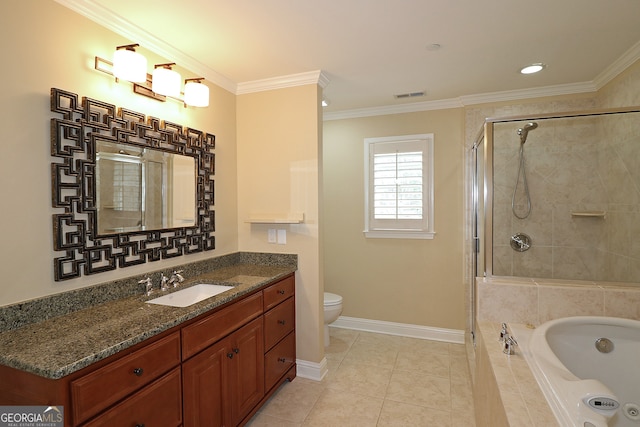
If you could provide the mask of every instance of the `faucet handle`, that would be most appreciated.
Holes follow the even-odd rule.
[[[500,342],[504,342],[509,336],[507,325],[506,323],[502,323],[501,326],[501,330],[499,336],[499,340]]]
[[[139,281],[137,282],[140,284],[145,284],[145,288],[146,294],[147,296],[151,295],[151,294],[153,290],[153,285],[152,281],[150,277],[146,277],[146,278]]]

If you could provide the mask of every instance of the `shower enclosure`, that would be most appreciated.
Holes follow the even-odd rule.
[[[473,147],[475,163],[475,181],[473,187],[473,276],[512,276],[532,278],[610,282],[614,281],[640,284],[640,107],[622,109],[491,119],[487,119]]]

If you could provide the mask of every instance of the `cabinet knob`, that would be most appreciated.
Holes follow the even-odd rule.
[[[285,363],[286,361],[286,359],[281,357],[277,359],[279,361],[277,362]]]
[[[278,290],[278,292],[279,294],[284,295],[285,293],[285,291],[283,290]]]
[[[237,354],[240,352],[240,349],[238,348],[234,348],[233,351],[236,355]]]
[[[142,376],[143,372],[143,369],[141,368],[135,368],[134,367],[133,372],[136,376]],[[142,426],[144,426],[143,424]]]
[[[230,351],[227,355],[228,358],[231,359],[233,358],[234,354],[231,352]]]
[[[285,325],[286,321],[284,320],[278,320],[278,324],[283,325]]]

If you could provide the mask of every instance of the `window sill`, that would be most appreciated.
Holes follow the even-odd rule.
[[[366,238],[380,238],[403,239],[434,239],[436,233],[432,231],[394,230],[366,230],[363,232]]]

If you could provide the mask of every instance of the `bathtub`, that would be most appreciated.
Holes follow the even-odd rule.
[[[549,321],[532,330],[520,325],[511,325],[511,331],[518,341],[520,350],[524,355],[560,425],[568,427],[640,427],[640,321],[619,318],[586,316],[565,318]]]

